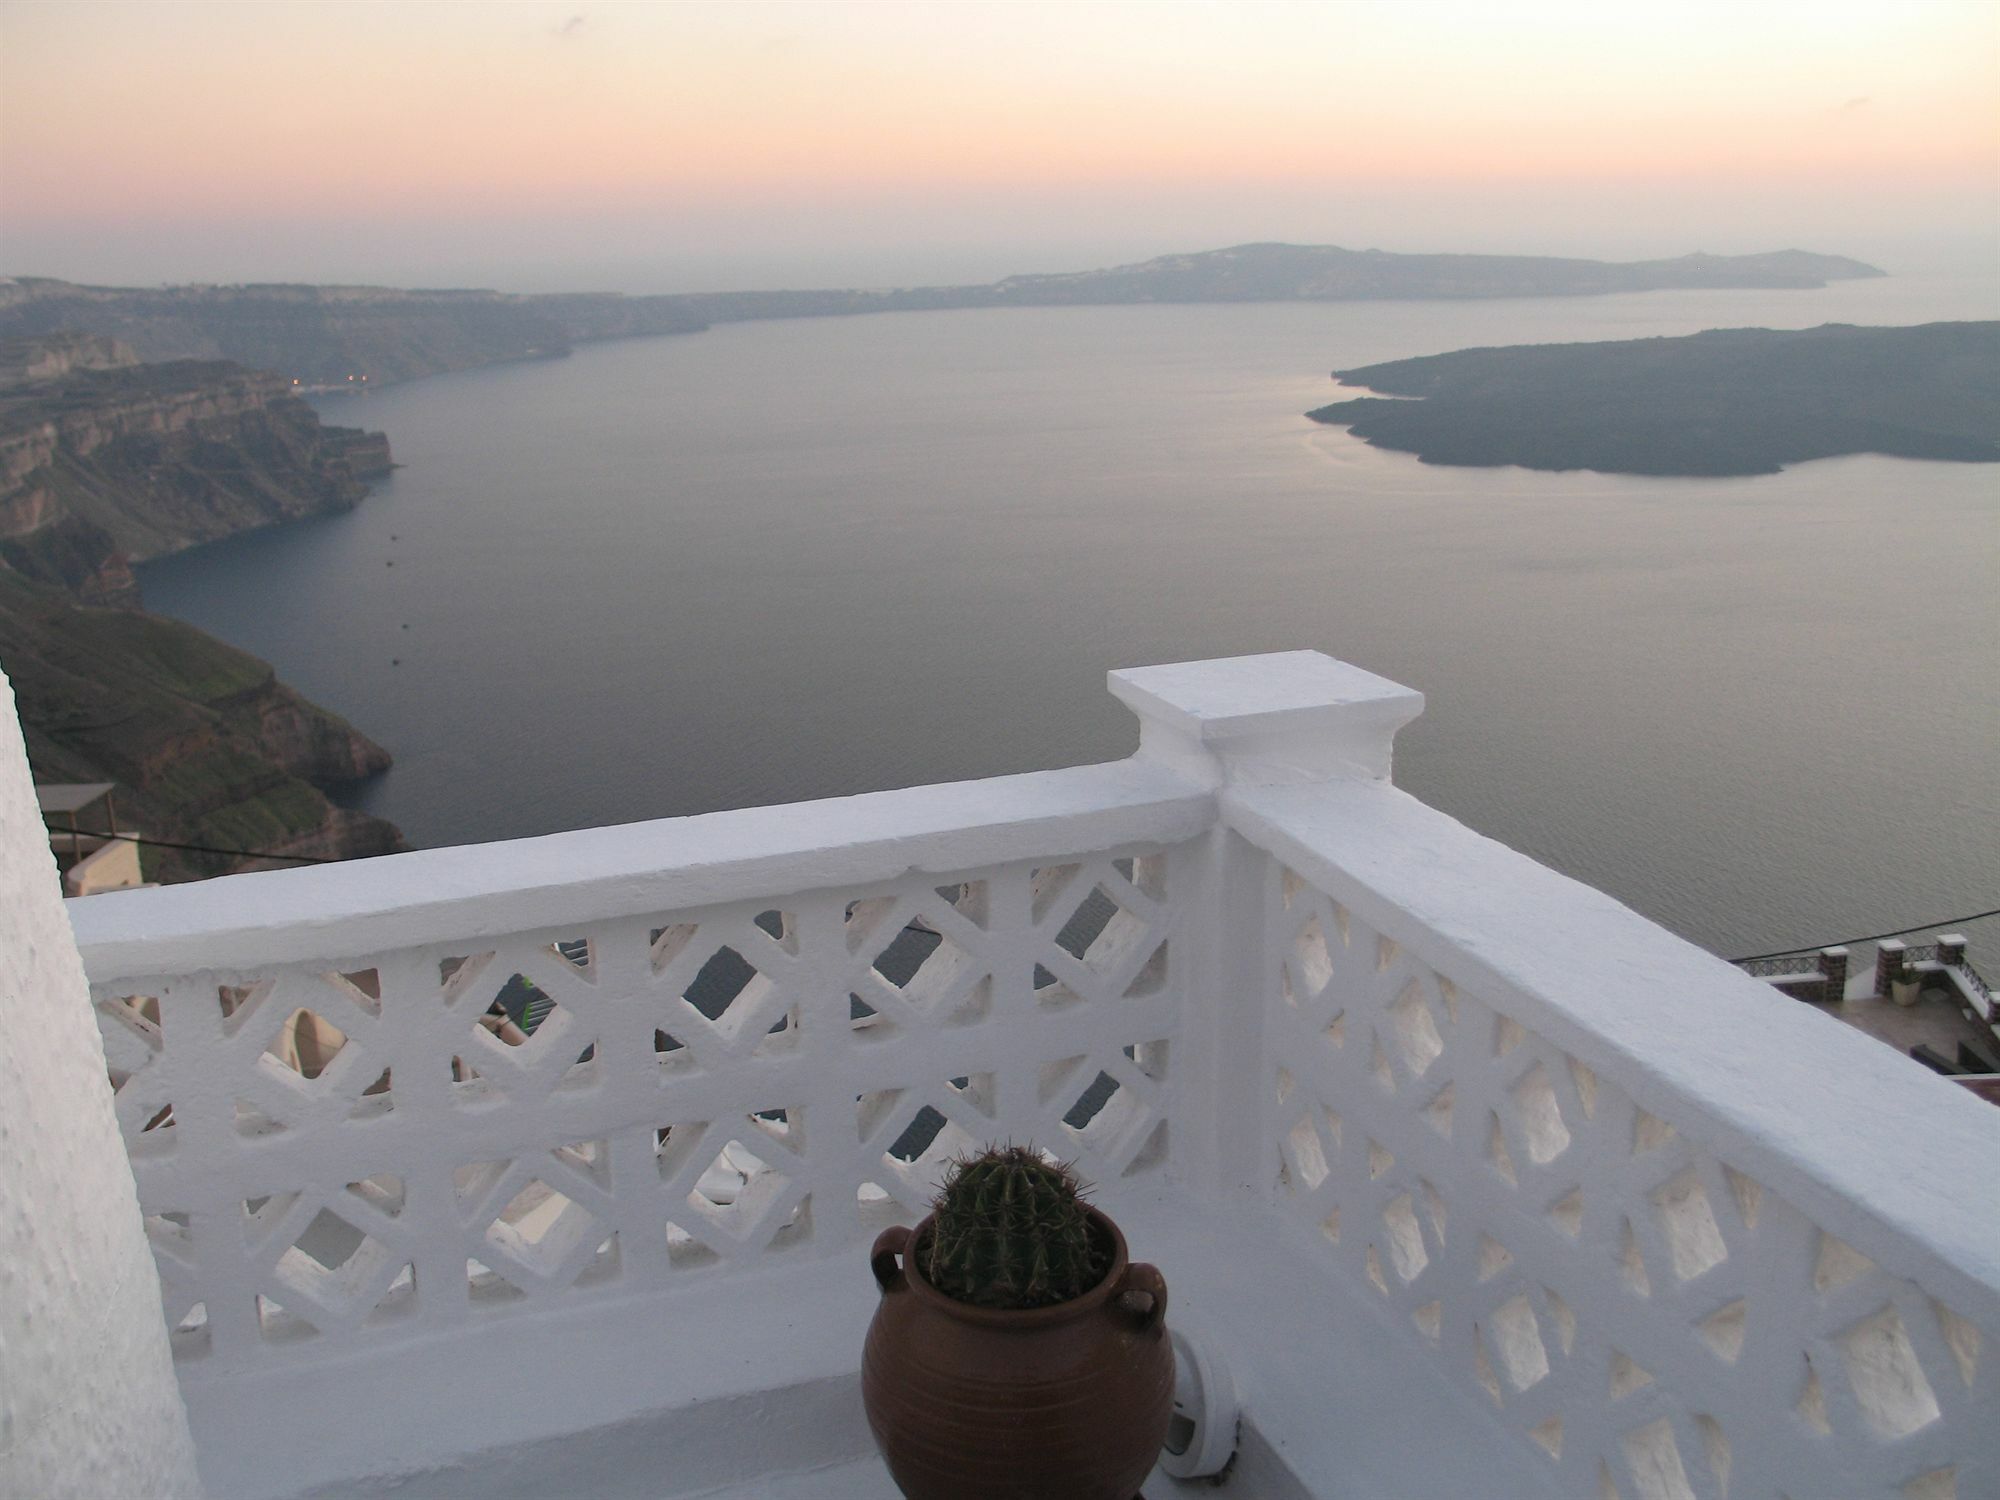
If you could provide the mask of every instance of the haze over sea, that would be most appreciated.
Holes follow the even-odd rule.
[[[390,747],[398,765],[354,799],[429,846],[1111,759],[1131,750],[1134,723],[1103,687],[1107,667],[1313,646],[1424,690],[1430,707],[1399,739],[1397,781],[1413,793],[1728,955],[1819,941],[1992,905],[2000,884],[2000,507],[1994,468],[1855,456],[1749,480],[1664,479],[1428,467],[1303,418],[1335,394],[1327,370],[1478,345],[1676,335],[1713,327],[1915,322],[2000,315],[1993,282],[1894,278],[1802,292],[1686,292],[1549,300],[1025,309],[727,325],[320,402],[327,420],[387,430],[401,468],[351,514],[240,537],[144,567],[146,602],[272,660],[283,677]],[[1972,927],[1976,955],[2000,956],[2000,922]]]

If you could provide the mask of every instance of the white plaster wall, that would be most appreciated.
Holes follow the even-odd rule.
[[[132,1175],[114,1118],[104,1057],[81,963],[61,901],[55,865],[37,809],[11,687],[0,674],[0,1495],[10,1500],[98,1500],[199,1495],[192,1445],[170,1358],[155,1267],[145,1236]]]

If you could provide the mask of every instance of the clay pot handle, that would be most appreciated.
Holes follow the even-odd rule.
[[[895,1226],[883,1230],[876,1239],[871,1254],[871,1269],[883,1295],[906,1288],[906,1280],[898,1259],[907,1255],[912,1231],[907,1226]]]
[[[1158,1334],[1163,1330],[1168,1298],[1167,1286],[1161,1273],[1150,1263],[1131,1263],[1127,1268],[1117,1299],[1121,1306],[1140,1317],[1139,1330],[1144,1333]],[[1143,1294],[1149,1301],[1149,1308],[1141,1315],[1133,1305],[1134,1294]]]

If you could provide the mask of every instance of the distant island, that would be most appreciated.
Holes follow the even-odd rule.
[[[2000,462],[2000,322],[1955,322],[1880,328],[1831,325],[1795,332],[1748,329],[1713,330],[1679,338],[1481,348],[1335,371],[1335,380],[1374,392],[1310,411],[1311,420],[1345,426],[1373,446],[1414,454],[1424,463],[1673,476],[1733,476],[1777,473],[1785,464],[1858,453],[1968,462]]]
[[[0,340],[82,331],[121,340],[145,360],[224,359],[280,373],[304,388],[384,383],[491,364],[564,355],[579,343],[631,336],[693,333],[722,322],[946,309],[1188,303],[1585,296],[1686,288],[1806,289],[1886,273],[1853,259],[1794,250],[1739,256],[1695,255],[1622,263],[1556,257],[1398,253],[1269,243],[1245,245],[1088,272],[1015,276],[990,284],[866,290],[819,290],[629,296],[617,294],[515,294],[486,290],[410,291],[390,288],[272,284],[105,288],[35,277],[0,279]]]

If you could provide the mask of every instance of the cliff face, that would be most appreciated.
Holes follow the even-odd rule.
[[[501,362],[567,354],[574,340],[642,333],[691,332],[703,326],[693,315],[663,299],[626,299],[613,296],[534,297],[479,290],[411,291],[384,288],[269,285],[129,289],[90,287],[40,278],[0,279],[0,336],[33,338],[81,328],[122,341],[147,360],[227,359],[278,373],[285,385],[344,386],[364,374],[377,384]]]
[[[127,559],[163,553],[273,522],[352,507],[391,461],[383,435],[323,426],[285,380],[216,361],[139,366],[103,340],[0,346],[0,663],[12,679],[38,780],[118,782],[121,814],[129,824],[168,842],[336,858],[391,852],[404,846],[394,825],[333,806],[322,790],[376,774],[390,764],[382,748],[277,681],[270,667],[185,625],[144,615]],[[148,878],[171,880],[258,866],[258,861],[148,848],[143,855]]]
[[[161,365],[65,370],[54,378],[0,391],[0,537],[23,539],[63,515],[97,526],[133,561],[279,521],[351,508],[366,491],[361,475],[379,473],[388,466],[386,438],[349,429],[325,427],[282,377],[221,362],[179,361]]]

